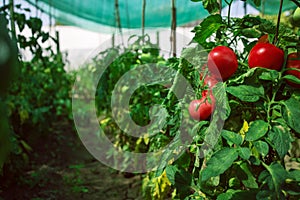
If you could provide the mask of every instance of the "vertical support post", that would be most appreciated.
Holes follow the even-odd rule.
[[[60,51],[60,41],[58,40],[60,40],[59,36],[59,32],[58,31],[54,32],[56,33],[56,41],[57,49],[57,53],[61,52]]]
[[[156,42],[158,49],[159,47],[159,43],[160,45],[159,40],[159,31],[157,31],[156,34]]]
[[[264,17],[265,11],[265,0],[262,0],[261,3],[261,13],[262,17]]]
[[[145,14],[146,4],[146,0],[143,0],[142,7],[142,36],[144,36],[145,32]]]
[[[115,45],[115,34],[113,32],[112,37],[112,46],[114,49]]]
[[[172,0],[172,17],[171,32],[171,40],[172,46],[173,56],[176,57],[176,11],[175,0]]]
[[[243,4],[245,5],[243,5],[244,9],[244,15],[247,15],[247,2],[245,0]]]
[[[122,32],[120,17],[119,9],[119,5],[118,0],[115,0],[115,19],[117,24],[116,24],[118,28],[120,35],[121,33],[122,44],[124,44]]]
[[[15,41],[16,39],[16,31],[15,27],[14,12],[14,0],[9,0],[9,6],[10,14],[10,18],[11,24],[10,22],[11,28],[12,37]]]

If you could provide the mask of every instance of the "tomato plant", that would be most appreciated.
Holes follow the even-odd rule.
[[[284,62],[284,51],[280,49],[274,45],[269,43],[257,43],[251,50],[249,54],[249,58],[248,59],[250,68],[256,67],[260,67],[277,70],[281,70],[282,67]]]
[[[195,34],[194,41],[200,45],[209,53],[214,52],[215,48],[232,49],[236,52],[236,62],[231,59],[224,61],[234,63],[231,71],[222,70],[221,64],[216,66],[219,70],[224,82],[209,83],[203,80],[204,74],[194,77],[192,71],[184,71],[186,76],[191,78],[192,85],[204,96],[211,92],[214,96],[216,102],[225,101],[225,115],[218,116],[222,110],[216,108],[212,115],[212,121],[203,120],[198,122],[193,129],[197,133],[187,151],[177,160],[169,164],[164,168],[155,173],[151,173],[147,178],[153,177],[157,178],[166,174],[169,181],[165,181],[164,185],[171,183],[170,194],[175,199],[291,199],[298,199],[300,195],[299,184],[300,184],[299,154],[299,146],[298,146],[300,130],[297,120],[300,116],[299,110],[300,104],[300,90],[286,84],[286,80],[292,80],[299,84],[297,77],[298,61],[293,59],[294,54],[290,55],[285,69],[285,55],[289,47],[297,44],[298,33],[287,26],[279,26],[268,20],[247,15],[242,18],[232,18],[229,13],[226,19],[213,12],[218,5],[213,1],[202,1],[211,14],[192,30]],[[205,150],[201,149],[208,143],[212,143],[215,138],[205,139],[206,135],[215,132],[218,125],[217,120],[225,119],[224,125],[217,143],[209,153],[205,155]],[[194,119],[199,120],[201,112],[201,104],[207,108],[202,97],[190,103],[189,111]],[[194,69],[202,69],[204,59],[199,57],[199,64],[194,66]],[[225,88],[225,96],[219,93],[219,85]],[[243,49],[235,50],[238,43],[243,43]],[[276,45],[267,42],[267,34]],[[175,122],[174,118],[170,117],[170,121]],[[170,103],[166,105],[175,105]]]
[[[7,116],[10,123],[9,130],[11,153],[4,167],[4,176],[13,174],[15,178],[6,179],[5,185],[9,185],[12,182],[21,177],[22,170],[26,167],[30,160],[30,155],[38,153],[33,151],[33,147],[40,146],[41,142],[45,147],[49,141],[46,138],[55,136],[52,129],[56,122],[64,120],[70,123],[72,118],[71,107],[71,98],[70,93],[73,80],[73,75],[67,73],[65,69],[65,55],[62,54],[57,46],[59,46],[58,40],[42,29],[42,20],[36,17],[32,17],[29,9],[24,8],[20,5],[16,5],[12,8],[12,4],[0,6],[1,24],[8,28],[10,37],[15,39],[20,52],[27,49],[32,55],[32,59],[26,60],[20,55],[16,54],[15,49],[8,53],[10,57],[5,63],[6,67],[1,72],[1,87],[3,82],[7,83],[10,78],[11,74],[18,74],[6,89],[5,98],[1,99],[1,109],[4,111],[3,107],[6,107],[4,116]],[[19,70],[7,67],[19,60]],[[31,37],[26,37],[24,31],[27,28],[31,33]],[[1,40],[7,41],[9,37],[2,37],[2,31],[5,30],[1,28]],[[13,19],[8,8],[14,9]],[[55,46],[42,47],[42,46],[53,43]],[[8,146],[3,144],[0,148]]]

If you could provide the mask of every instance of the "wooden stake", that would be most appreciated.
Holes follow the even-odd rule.
[[[175,0],[172,0],[172,17],[171,32],[171,40],[172,48],[173,56],[176,57],[176,11]]]

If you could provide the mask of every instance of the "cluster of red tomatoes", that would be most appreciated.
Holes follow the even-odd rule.
[[[236,54],[228,47],[224,46],[218,46],[213,49],[208,55],[207,65],[209,73],[204,79],[204,84],[209,89],[202,92],[202,98],[191,101],[189,106],[189,110],[190,116],[194,119],[199,121],[208,119],[214,110],[216,102],[214,97],[211,91],[214,86],[220,81],[225,81],[229,78],[235,73],[238,68],[238,62]],[[257,44],[252,48],[249,54],[248,60],[249,68],[259,67],[271,69],[280,71],[284,63],[284,51],[274,45],[267,42],[263,40],[259,40]],[[295,52],[288,55],[288,58],[286,67],[300,69],[300,54]],[[293,75],[300,79],[300,71],[294,70],[286,70],[286,74]],[[293,83],[288,81],[287,83],[295,87],[300,88],[300,84]]]

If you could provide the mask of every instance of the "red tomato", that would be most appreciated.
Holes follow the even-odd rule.
[[[226,80],[235,73],[238,67],[238,63],[236,55],[229,47],[223,46],[219,46],[212,49],[212,50],[208,55],[208,60],[207,65],[208,63],[208,68],[212,75],[213,76],[217,78],[220,73],[222,80]]]
[[[280,71],[279,70],[281,69],[284,62],[284,51],[272,44],[266,43],[257,43],[251,50],[249,54],[248,60],[249,66],[250,68],[259,67],[271,69]]]
[[[207,96],[203,96],[201,99],[193,100],[189,105],[189,110],[190,116],[194,119],[199,121],[208,119],[208,118],[212,113],[214,109],[215,105],[215,100],[213,96],[214,95],[210,95],[210,102],[209,99],[208,100]]]
[[[285,67],[289,68],[293,68],[300,69],[300,54],[298,54],[295,52],[296,53],[292,53],[288,55],[287,66]],[[286,73],[286,74],[293,75],[299,79],[300,79],[300,72],[296,70],[288,70]],[[300,88],[300,84],[297,84],[290,81],[287,81],[288,84],[295,87]]]

